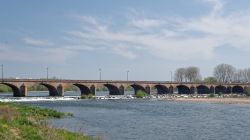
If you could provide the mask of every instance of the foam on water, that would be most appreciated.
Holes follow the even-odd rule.
[[[79,97],[73,96],[68,96],[64,97],[2,97],[0,98],[0,102],[26,102],[41,101],[56,101],[71,100],[75,100],[79,99]]]

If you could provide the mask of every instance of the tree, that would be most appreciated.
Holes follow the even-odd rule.
[[[211,76],[204,79],[205,84],[206,83],[212,84],[217,82],[217,79],[214,77]]]
[[[221,64],[217,65],[214,69],[214,78],[215,76],[218,82],[228,83],[233,81],[236,69],[232,66],[228,64]]]
[[[191,82],[198,81],[200,79],[201,79],[200,71],[198,67],[194,67],[193,66],[186,68],[185,73],[185,78],[187,82]]]
[[[174,77],[175,81],[180,82],[184,82],[185,76],[185,68],[178,68],[175,72],[175,76]]]
[[[234,75],[234,80],[232,81],[237,82],[248,82],[248,69],[240,69],[236,71]]]
[[[175,72],[175,81],[180,82],[185,82],[183,81],[190,82],[200,81],[201,79],[200,71],[198,67],[195,67],[191,66],[193,67],[182,68],[178,68]]]

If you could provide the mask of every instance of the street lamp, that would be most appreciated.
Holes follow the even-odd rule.
[[[171,79],[171,83],[172,81],[172,71],[170,71]]]
[[[99,68],[99,77],[101,81],[102,77],[102,72],[101,74],[102,70],[103,69]]]
[[[129,70],[125,71],[127,72],[127,82],[128,80],[128,75],[130,71]]]
[[[3,81],[3,77],[4,79],[3,74],[3,64],[1,65],[2,77],[2,83]]]
[[[47,82],[48,80],[49,71],[48,73],[49,70],[48,67],[46,68],[47,76]]]

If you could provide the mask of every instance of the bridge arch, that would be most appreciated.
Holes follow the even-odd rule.
[[[39,84],[44,86],[48,89],[49,93],[49,96],[59,96],[59,92],[58,92],[57,88],[52,85],[45,83],[43,83]]]
[[[196,87],[197,89],[197,94],[210,94],[210,90],[207,86],[203,85],[200,85]]]
[[[135,95],[138,91],[142,91],[146,93],[147,93],[145,88],[143,86],[136,84],[134,84],[130,86],[134,89],[135,93]]]
[[[244,88],[242,86],[236,85],[237,86],[233,86],[232,89],[232,93],[238,93],[243,94],[244,92]]]
[[[123,95],[124,93],[125,92],[121,93],[119,88],[116,86],[112,84],[104,84],[104,86],[108,88],[109,92],[109,95]],[[124,91],[124,86],[123,89]],[[120,88],[122,88],[121,86]]]
[[[13,93],[13,96],[16,97],[20,97],[21,96],[19,88],[15,85],[14,84],[6,83],[0,83],[7,86],[11,88]]]
[[[227,88],[225,86],[219,85],[215,87],[215,93],[218,94],[226,94],[227,92]]]
[[[179,85],[177,86],[178,94],[191,94],[191,92],[190,88],[185,85]]]
[[[81,95],[89,95],[91,92],[90,88],[82,84],[74,83],[76,84],[72,84],[75,86],[79,88],[81,93]]]
[[[157,89],[157,94],[168,94],[169,92],[169,90],[166,86],[162,85],[157,85],[153,86]]]

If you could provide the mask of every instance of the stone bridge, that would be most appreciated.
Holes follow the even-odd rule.
[[[148,95],[154,91],[158,94],[170,94],[174,93],[183,94],[208,94],[212,93],[219,94],[217,93],[224,94],[229,94],[233,93],[238,94],[242,94],[246,93],[247,88],[250,87],[250,83],[217,83],[213,84],[205,83],[195,83],[185,82],[181,83],[175,82],[151,81],[123,81],[101,80],[54,80],[32,79],[3,79],[0,84],[6,85],[10,87],[13,92],[13,96],[18,97],[22,97],[27,96],[28,92],[28,88],[37,85],[42,85],[47,87],[50,96],[64,96],[64,88],[66,88],[73,85],[79,88],[81,95],[88,94],[95,94],[97,88],[106,87],[109,91],[109,95],[124,95],[124,92],[127,87],[132,87],[135,93],[140,90],[146,92]]]

